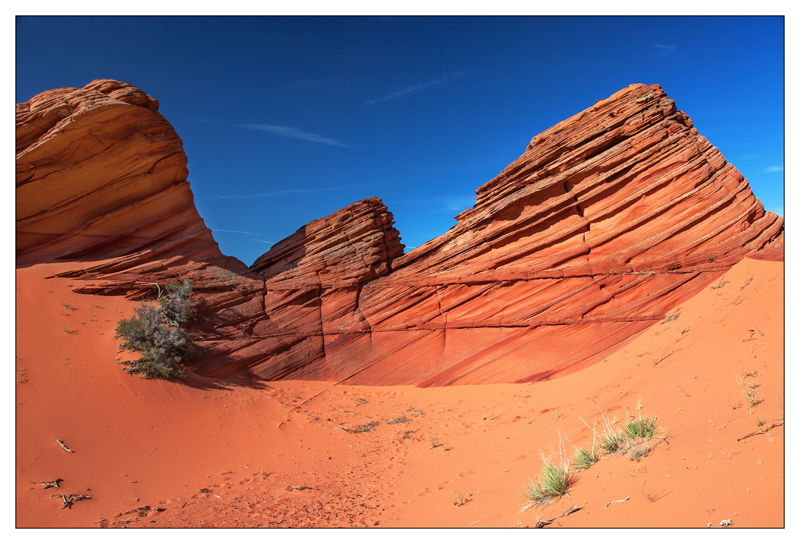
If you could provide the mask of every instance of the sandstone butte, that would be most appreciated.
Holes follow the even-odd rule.
[[[406,254],[391,215],[379,198],[365,199],[308,224],[261,256],[251,267],[222,254],[195,207],[181,141],[151,96],[127,83],[97,79],[82,89],[66,88],[47,91],[16,107],[17,177],[17,268],[52,262],[75,262],[76,266],[58,276],[76,278],[76,293],[154,297],[157,283],[187,277],[193,280],[200,311],[191,332],[207,354],[191,371],[213,378],[288,379],[333,381],[357,385],[443,385],[534,382],[585,368],[619,349],[745,258],[783,260],[783,218],[765,210],[739,171],[695,129],[692,122],[657,85],[633,84],[534,137],[522,155],[493,179],[477,189],[475,206],[459,214],[455,228]]]

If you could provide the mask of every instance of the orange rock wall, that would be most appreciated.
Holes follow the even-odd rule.
[[[260,257],[248,270],[239,260],[223,257],[193,206],[180,139],[156,110],[156,101],[130,85],[102,80],[84,88],[49,91],[17,107],[18,266],[51,259],[98,260],[66,274],[87,280],[77,291],[137,296],[156,290],[150,283],[178,276],[193,278],[202,307],[193,331],[208,354],[194,371],[219,378],[244,373],[266,379],[311,379],[375,385],[439,385],[536,381],[589,366],[623,345],[745,257],[783,259],[783,220],[762,206],[741,174],[701,135],[658,85],[632,85],[535,137],[521,157],[476,191],[476,205],[458,216],[456,227],[405,255],[391,214],[377,197],[363,200],[307,225]]]

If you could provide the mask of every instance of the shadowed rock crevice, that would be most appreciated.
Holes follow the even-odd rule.
[[[538,381],[585,368],[618,349],[745,258],[783,259],[783,219],[763,208],[744,177],[708,142],[658,85],[631,85],[534,137],[518,159],[476,190],[476,205],[458,215],[456,227],[406,254],[390,213],[378,197],[365,199],[304,226],[248,266],[222,255],[194,206],[181,142],[152,98],[129,84],[100,79],[83,88],[48,91],[17,107],[17,267],[53,261],[77,261],[74,269],[61,275],[82,279],[76,292],[154,298],[156,286],[178,276],[193,279],[199,310],[191,331],[208,356],[192,369],[198,374],[218,378],[327,380],[353,384],[430,386]]]

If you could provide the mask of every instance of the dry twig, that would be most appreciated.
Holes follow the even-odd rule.
[[[69,448],[59,439],[57,439],[57,443],[65,450],[70,453],[75,453],[74,451]]]
[[[676,353],[682,350],[680,349],[676,350],[674,350],[665,355],[656,361],[655,360],[654,365],[657,365],[664,360],[675,353]]]
[[[59,482],[64,480],[60,478],[59,478],[49,481],[43,481],[39,483],[42,485],[43,489],[47,489],[53,487],[61,489],[60,488]],[[36,484],[34,483],[37,483],[30,479],[31,483],[32,483]]]
[[[784,421],[779,421],[781,422],[771,424],[771,425],[765,428],[749,434],[743,437],[738,439],[737,441],[741,441],[754,436],[766,433],[773,428],[784,425]]]
[[[567,516],[581,509],[581,506],[576,505],[571,507],[563,513],[549,520],[538,520],[534,526],[534,528],[541,528],[551,524],[556,520],[563,517]]]
[[[81,500],[91,499],[92,497],[87,493],[80,494],[71,494],[68,496],[62,493],[60,494],[51,495],[50,498],[62,498],[62,509],[71,508],[74,503]]]
[[[604,508],[606,508],[612,504],[617,503],[621,503],[626,501],[629,500],[630,496],[630,493],[628,496],[622,499],[609,502],[604,504]]]
[[[686,397],[690,397],[693,396],[689,394],[684,391],[680,386],[676,384],[677,387],[683,392]]]

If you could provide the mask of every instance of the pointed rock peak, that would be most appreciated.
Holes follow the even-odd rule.
[[[394,227],[394,218],[380,198],[374,197],[356,202],[329,215],[306,224],[289,237],[278,243],[254,262],[250,269],[262,275],[271,286],[295,284],[302,277],[305,285],[309,282],[326,286],[348,285],[369,280],[388,273],[395,258],[403,254],[403,246],[398,232]]]

